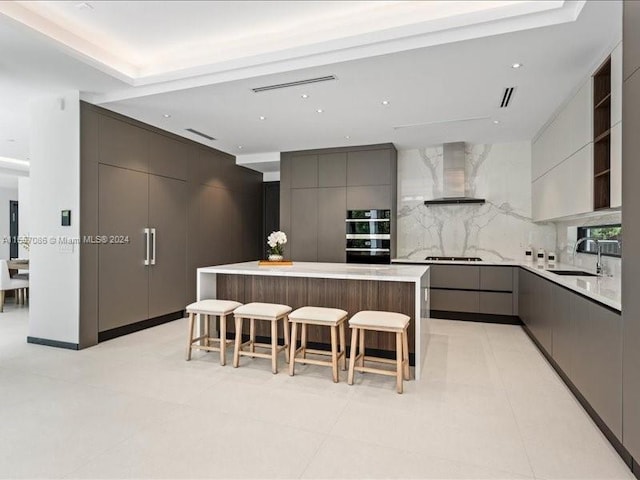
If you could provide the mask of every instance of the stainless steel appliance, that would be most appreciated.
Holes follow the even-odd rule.
[[[385,264],[390,263],[391,241],[391,210],[375,210],[347,210],[346,227],[346,263]]]

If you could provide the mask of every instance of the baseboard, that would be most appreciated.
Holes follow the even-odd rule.
[[[518,316],[486,314],[477,313],[457,312],[430,310],[430,317],[432,318],[454,320],[477,322],[502,324],[517,325],[522,325],[522,321]]]
[[[639,478],[640,470],[639,466],[632,456],[593,408],[588,401],[547,351],[538,341],[526,325],[522,325],[524,330],[549,363],[554,369],[598,427],[613,447],[637,478]]]
[[[74,350],[79,350],[79,344],[72,343],[35,337],[27,336],[27,343],[35,344],[53,347]]]
[[[391,351],[376,349],[366,348],[366,356],[373,356],[388,359],[396,359],[396,351]],[[311,349],[327,351],[329,352],[331,348],[330,344],[315,342],[307,342],[307,347]],[[256,342],[270,344],[272,338],[264,336],[256,336]],[[410,365],[415,366],[415,357],[414,353],[409,353],[409,359]],[[227,338],[231,340],[235,338],[235,333],[227,333]],[[249,336],[244,334],[243,333],[242,340],[244,342],[249,340]],[[350,358],[350,348],[347,344],[346,349],[347,357]]]
[[[125,335],[156,326],[182,318],[185,316],[184,310],[179,311],[145,320],[101,332],[98,333],[98,342],[101,342],[109,340]]]

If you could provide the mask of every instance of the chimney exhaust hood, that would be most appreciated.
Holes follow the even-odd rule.
[[[443,144],[443,197],[436,199],[424,201],[425,206],[449,205],[470,204],[485,204],[485,199],[476,198],[468,196],[466,189],[465,152],[465,142],[455,142]]]

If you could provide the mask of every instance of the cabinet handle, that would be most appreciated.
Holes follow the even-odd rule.
[[[151,252],[151,262],[150,260],[151,265],[155,265],[156,263],[156,231],[155,227],[150,229],[151,235],[151,247],[152,245]]]
[[[150,263],[150,231],[149,227],[144,229],[145,243],[145,256],[144,265],[149,265]]]

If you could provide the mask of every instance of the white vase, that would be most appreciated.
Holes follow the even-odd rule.
[[[274,254],[269,254],[268,259],[269,261],[276,262],[280,262],[283,260],[283,256],[282,255]]]

